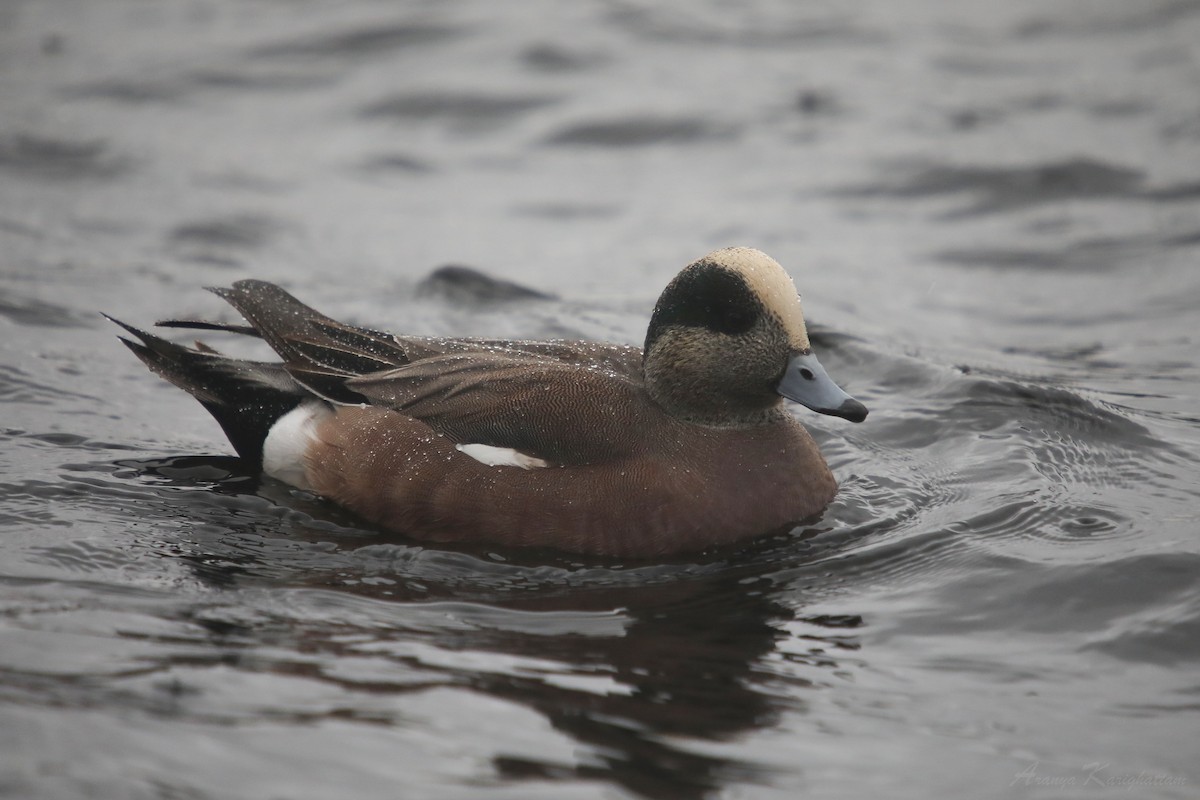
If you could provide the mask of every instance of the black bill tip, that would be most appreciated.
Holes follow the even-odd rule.
[[[865,420],[868,415],[868,409],[860,402],[851,398],[847,398],[839,407],[831,409],[820,409],[821,413],[840,417],[854,423],[859,423]]]

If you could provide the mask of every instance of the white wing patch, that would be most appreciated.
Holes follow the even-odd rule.
[[[475,443],[455,445],[457,450],[488,466],[513,466],[528,470],[534,468],[544,468],[550,466],[549,462],[513,449]]]
[[[263,473],[300,489],[311,489],[306,476],[306,452],[314,437],[317,424],[332,412],[327,404],[318,400],[310,400],[300,403],[296,408],[279,418],[270,429],[263,443]]]

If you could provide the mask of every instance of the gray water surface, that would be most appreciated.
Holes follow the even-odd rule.
[[[0,796],[19,798],[727,798],[1196,797],[1200,783],[1200,427],[1200,3],[1189,0],[958,2],[413,2],[18,0],[0,5],[0,778]],[[592,338],[640,344],[655,296],[679,268],[713,248],[743,244],[768,250],[796,277],[824,366],[872,411],[862,426],[801,411],[843,486],[818,524],[741,548],[667,563],[621,563],[477,546],[443,550],[365,528],[335,507],[242,473],[216,425],[191,398],[145,372],[97,311],[146,325],[158,318],[229,314],[201,288],[252,276],[278,282],[334,318],[417,334]],[[544,294],[493,296],[426,276],[442,264],[466,265]]]

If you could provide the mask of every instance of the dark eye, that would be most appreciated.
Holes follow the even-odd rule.
[[[804,379],[809,380],[814,380],[814,373],[810,369],[806,368],[800,368],[799,373]]]

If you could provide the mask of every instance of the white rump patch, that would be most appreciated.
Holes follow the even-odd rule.
[[[291,411],[279,418],[269,430],[263,445],[263,472],[268,475],[300,489],[311,489],[307,480],[305,467],[307,449],[314,439],[316,425],[333,412],[327,404],[318,400],[306,400]]]
[[[455,449],[488,466],[515,466],[523,469],[542,468],[550,466],[549,462],[513,449],[474,443],[469,444],[457,444]]]

